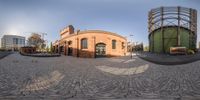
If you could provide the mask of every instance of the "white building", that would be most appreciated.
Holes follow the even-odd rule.
[[[19,47],[25,46],[25,37],[14,35],[4,35],[1,40],[1,47],[8,50],[18,50],[21,48]]]

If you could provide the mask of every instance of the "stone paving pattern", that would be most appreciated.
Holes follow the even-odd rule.
[[[175,55],[165,54],[161,54],[146,52],[137,52],[137,56],[143,59],[157,64],[166,65],[177,65],[190,63],[200,60],[200,54],[199,52],[193,55],[177,55],[179,56]]]
[[[57,100],[76,99],[80,100],[87,99],[109,99],[126,99],[137,98],[141,100],[146,99],[151,99],[168,98],[172,100],[171,98],[177,98],[177,100],[182,97],[194,97],[198,98],[200,95],[200,61],[192,63],[181,65],[167,66],[154,64],[143,60],[134,55],[132,60],[130,57],[110,58],[106,58],[90,59],[70,57],[66,56],[47,58],[42,58],[22,56],[16,53],[8,56],[0,60],[0,99],[7,100],[13,99],[26,100],[44,100],[42,99],[51,100]]]

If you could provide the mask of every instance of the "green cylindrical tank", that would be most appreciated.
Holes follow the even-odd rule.
[[[161,29],[154,30],[149,36],[150,46],[150,51],[158,53],[164,53],[162,52],[169,53],[170,47],[177,47],[175,46],[185,47],[189,49],[194,49],[196,48],[195,37],[190,36],[190,34],[190,31],[188,29],[184,28],[180,28],[180,45],[176,45],[178,44],[178,42],[177,27],[174,26],[170,27],[164,27],[163,30],[164,31],[162,35]],[[163,47],[164,45],[164,49],[163,51]],[[191,33],[192,34],[193,34],[195,33]],[[163,37],[165,38],[162,38]]]

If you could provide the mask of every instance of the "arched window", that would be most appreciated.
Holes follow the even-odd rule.
[[[125,47],[125,43],[123,41],[122,43],[122,49],[126,48]]]
[[[87,38],[83,38],[82,40],[81,38],[81,49],[87,49],[88,47]]]
[[[112,40],[112,49],[116,49],[116,40]]]
[[[72,41],[68,41],[68,45],[72,45]]]

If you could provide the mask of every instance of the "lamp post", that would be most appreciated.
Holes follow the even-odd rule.
[[[47,44],[45,45],[45,42],[47,42],[47,40],[44,39],[44,36],[47,35],[47,33],[43,33],[42,31],[40,34],[41,34],[42,37],[41,37],[44,42],[41,45],[44,45],[42,47],[43,50],[42,51],[44,52],[45,51],[44,49],[45,49],[46,46]],[[44,46],[44,47],[43,47]]]
[[[130,41],[131,53],[131,59],[132,59],[133,47],[132,45],[133,43],[131,36],[132,37],[134,36],[132,34],[128,35],[130,36],[131,40],[130,39],[131,43]]]
[[[44,48],[46,48],[46,50],[43,51],[46,51],[47,54],[49,48],[48,43],[48,40],[45,40],[44,44],[45,43],[44,47],[45,46]],[[47,47],[48,47],[48,48],[47,48]]]
[[[135,42],[134,46],[135,44],[135,51],[137,55],[139,50],[138,42]]]

